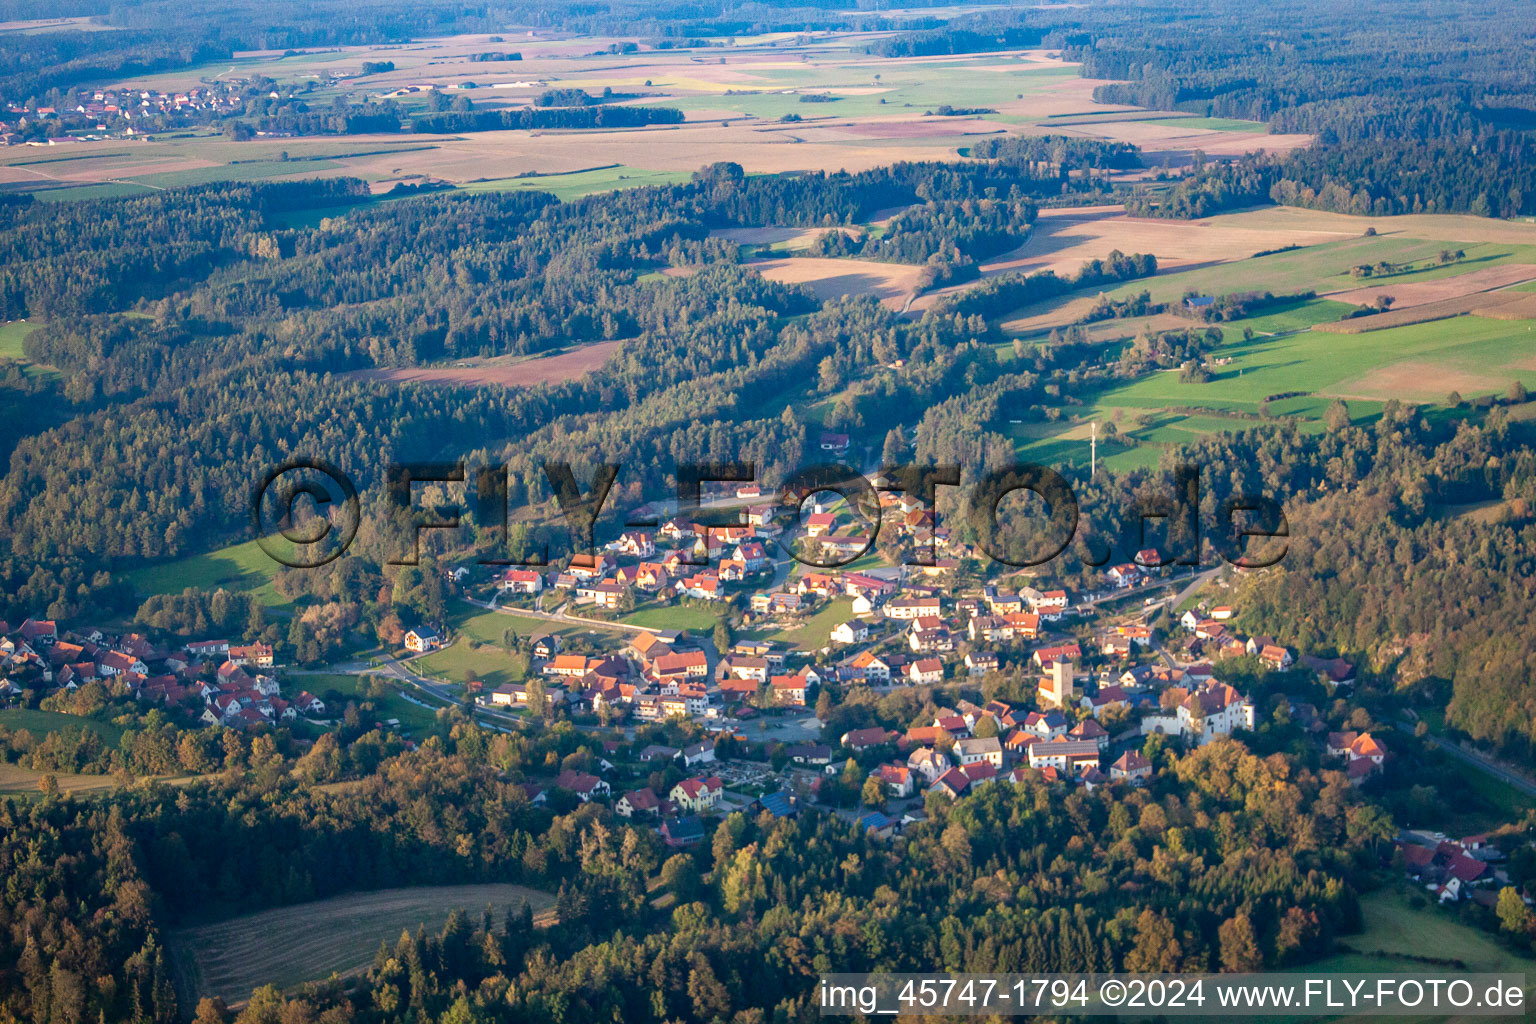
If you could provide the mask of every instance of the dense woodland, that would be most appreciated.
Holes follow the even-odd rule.
[[[438,936],[402,937],[347,991],[322,985],[289,1008],[275,992],[259,992],[240,1020],[731,1020],[806,1019],[816,975],[832,964],[847,970],[1238,970],[1300,962],[1359,924],[1351,879],[1375,859],[1391,828],[1336,772],[1317,775],[1223,742],[1182,757],[1164,751],[1165,783],[1124,796],[1069,791],[1039,782],[995,786],[959,804],[930,800],[932,820],[895,846],[880,845],[831,815],[785,820],[731,816],[694,850],[670,854],[649,829],[628,826],[595,805],[564,814],[529,806],[521,788],[497,772],[529,764],[528,741],[460,724],[416,753],[392,755],[368,773],[361,788],[326,794],[306,784],[376,733],[319,745],[295,763],[253,745],[245,770],[191,786],[126,792],[108,802],[0,800],[0,865],[10,880],[0,922],[0,1007],[17,1018],[44,1021],[97,1019],[173,1021],[178,1008],[160,928],[233,909],[252,910],[363,888],[492,880],[519,882],[557,892],[558,925],[534,931],[525,919],[485,920],[474,907]],[[536,742],[549,757],[579,764],[592,756],[570,733]],[[645,883],[658,876],[673,905],[657,910]],[[83,904],[96,924],[66,927]],[[221,1018],[214,1004],[202,1005],[200,1020]],[[1133,907],[1120,894],[1128,885],[1139,892]]]

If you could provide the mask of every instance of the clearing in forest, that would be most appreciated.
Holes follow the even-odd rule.
[[[393,943],[402,933],[424,926],[430,934],[440,929],[454,909],[462,909],[475,919],[488,906],[492,908],[494,926],[499,928],[507,911],[526,902],[534,908],[536,924],[552,923],[554,898],[550,894],[509,883],[407,888],[355,894],[270,910],[221,922],[176,930],[168,935],[183,995],[194,1005],[201,996],[221,997],[233,1007],[243,1003],[255,988],[269,983],[283,989],[335,975],[344,975],[365,969],[382,943]]]
[[[804,284],[822,301],[853,295],[872,295],[891,308],[901,310],[912,295],[916,293],[924,268],[920,266],[851,259],[804,257],[750,261],[745,266],[758,272],[770,280],[788,284]]]
[[[494,360],[465,360],[460,365],[380,368],[352,371],[337,375],[343,379],[466,386],[497,385],[509,387],[524,387],[576,379],[599,368],[617,349],[621,341],[616,340],[578,346],[560,354],[505,362]]]

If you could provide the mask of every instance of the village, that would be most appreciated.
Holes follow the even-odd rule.
[[[533,631],[517,638],[525,667],[511,683],[445,679],[421,667],[462,641],[448,622],[418,623],[367,665],[428,714],[457,703],[500,732],[561,723],[587,734],[596,757],[521,785],[535,805],[602,804],[624,819],[647,823],[671,847],[703,840],[712,821],[737,812],[788,817],[813,809],[840,816],[877,840],[891,840],[930,817],[932,800],[963,800],[990,785],[1032,780],[1085,790],[1155,785],[1164,751],[1188,750],[1256,730],[1261,713],[1253,696],[1227,680],[1293,674],[1332,699],[1332,707],[1288,695],[1279,713],[1301,730],[1322,765],[1358,787],[1381,775],[1392,758],[1388,739],[1372,727],[1336,728],[1356,675],[1346,659],[1298,653],[1278,638],[1241,632],[1239,609],[1222,596],[1242,572],[1177,568],[1151,546],[1103,568],[1087,587],[995,564],[985,567],[920,501],[898,490],[878,490],[878,507],[862,511],[832,491],[810,495],[797,512],[746,484],[714,489],[700,506],[735,525],[704,525],[663,502],[640,507],[616,540],[552,567],[455,565],[442,571],[457,601]],[[0,700],[19,705],[95,683],[141,707],[161,707],[190,727],[244,730],[296,727],[312,738],[343,711],[303,687],[303,674],[286,672],[270,643],[164,639],[30,618],[14,629],[0,622]],[[1487,834],[1459,838],[1408,828],[1396,837],[1395,868],[1440,900],[1492,902],[1506,876]],[[847,436],[825,433],[821,445],[832,457],[847,451]],[[392,718],[383,723],[412,746],[411,731]],[[871,516],[879,518],[881,558],[871,538]],[[625,624],[637,608],[646,609],[645,627]]]
[[[955,583],[968,552],[906,495],[882,494],[881,522],[907,545],[932,545],[933,565],[808,567],[787,552],[849,561],[869,547],[847,502],[819,494],[794,525],[751,484],[721,499],[739,508],[740,526],[710,527],[663,514],[654,528],[630,528],[596,554],[573,556],[560,568],[447,569],[462,600],[510,616],[543,616],[551,629],[522,638],[529,660],[524,678],[487,688],[471,680],[457,696],[496,729],[560,720],[592,734],[603,752],[593,765],[523,784],[530,800],[600,801],[621,817],[649,821],[669,845],[687,845],[705,834],[704,820],[740,811],[788,816],[814,806],[838,814],[882,840],[925,818],[929,799],[960,800],[992,783],[1037,778],[1062,787],[1145,786],[1155,781],[1161,749],[1189,749],[1256,728],[1256,702],[1223,679],[1223,663],[1240,658],[1264,672],[1304,672],[1333,695],[1349,694],[1355,671],[1344,659],[1297,656],[1276,638],[1240,634],[1233,606],[1190,598],[1175,617],[1172,590],[1201,591],[1214,574],[1179,577],[1152,547],[1104,570],[1095,590],[1075,594],[1035,577],[985,575]],[[196,726],[251,730],[303,721],[322,729],[339,710],[284,677],[270,644],[201,639],[177,643],[30,618],[14,630],[1,622],[5,699],[68,692],[94,681],[143,705],[178,709]],[[1390,755],[1385,739],[1369,730],[1332,731],[1316,705],[1290,698],[1285,714],[1304,728],[1326,763],[1357,787],[1381,772]],[[727,644],[687,629],[631,628],[625,633],[590,631],[570,650],[564,622],[604,624],[639,600],[664,609],[737,608],[743,628]],[[1444,898],[1471,897],[1488,877],[1475,845],[1456,854],[1438,836],[1429,855],[1414,834],[1403,834],[1405,865]],[[409,667],[456,641],[441,623],[406,630],[397,658],[383,658],[442,705],[455,696]],[[764,637],[775,626],[844,607],[847,612],[818,643],[796,644]],[[856,710],[839,706],[859,691],[874,697],[909,694],[917,714],[872,725],[867,704]]]

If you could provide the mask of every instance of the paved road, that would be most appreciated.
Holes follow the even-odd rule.
[[[520,608],[503,608],[498,605],[499,594],[490,601],[481,601],[466,596],[462,599],[474,606],[504,614],[555,622],[569,623],[641,633],[659,631],[658,629],[615,621],[582,617],[568,612],[569,602],[562,603],[553,613]]]
[[[1536,796],[1536,783],[1529,776],[1490,756],[1463,746],[1455,740],[1442,734],[1431,732],[1438,749],[1486,774],[1506,783],[1527,796]],[[1412,727],[1417,724],[1405,716],[1401,719],[1406,726]]]

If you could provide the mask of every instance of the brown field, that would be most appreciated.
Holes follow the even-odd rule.
[[[1216,226],[1235,225],[1262,230],[1331,233],[1341,236],[1359,236],[1370,226],[1383,235],[1401,235],[1412,238],[1447,242],[1509,244],[1536,244],[1536,224],[1455,214],[1429,214],[1376,217],[1361,217],[1293,207],[1265,207],[1259,209],[1215,216],[1205,222]]]
[[[1536,320],[1536,293],[1501,293],[1487,297],[1491,300],[1498,299],[1496,303],[1481,305],[1471,311],[1477,315],[1499,320]]]
[[[45,773],[32,770],[11,763],[0,763],[0,794],[34,795],[39,793],[38,783]],[[53,773],[62,791],[73,793],[84,793],[99,792],[114,789],[118,783],[112,776]]]
[[[40,793],[38,782],[45,773],[9,763],[0,763],[0,795],[34,795]],[[114,776],[102,775],[59,773],[53,773],[61,791],[82,794],[106,792],[117,788],[120,784]],[[192,775],[155,777],[155,781],[172,785],[184,785],[200,777]]]
[[[1217,224],[1215,220],[1185,221],[1127,217],[1119,205],[1087,208],[1042,210],[1026,245],[982,267],[984,276],[1022,270],[1028,272],[1050,269],[1060,274],[1074,274],[1087,259],[1107,257],[1110,251],[1154,253],[1161,269],[1176,269],[1248,258],[1255,252],[1291,245],[1308,245],[1337,240],[1332,232],[1259,228],[1236,223]]]
[[[562,354],[515,361],[465,360],[466,365],[386,368],[351,371],[337,375],[340,379],[468,386],[499,385],[509,387],[524,387],[575,379],[599,368],[623,343],[617,340],[583,345]]]
[[[1236,219],[1211,218],[1200,222],[1127,217],[1119,205],[1042,210],[1025,245],[982,266],[982,277],[1015,272],[1032,273],[1049,269],[1062,276],[1074,275],[1086,260],[1107,257],[1114,249],[1126,253],[1153,253],[1162,272],[1249,258],[1255,252],[1295,245],[1303,246],[1338,240],[1338,233],[1300,228],[1250,226]],[[927,308],[940,296],[965,289],[963,284],[923,295],[912,304],[913,309]],[[1049,316],[1052,309],[1037,311]]]
[[[1420,402],[1442,401],[1447,393],[1453,390],[1468,394],[1503,391],[1509,378],[1482,374],[1472,371],[1458,371],[1442,363],[1418,361],[1405,361],[1374,369],[1352,380],[1340,383],[1329,389],[1326,394],[1348,399],[1383,401],[1394,398]]]
[[[499,928],[506,910],[528,903],[534,907],[536,924],[546,925],[553,922],[552,895],[509,883],[396,889],[352,895],[271,910],[222,922],[177,930],[167,935],[181,990],[191,1006],[199,996],[221,997],[234,1007],[244,1003],[254,988],[270,983],[284,989],[337,974],[344,976],[365,969],[382,943],[394,943],[404,929],[413,932],[423,924],[430,933],[440,929],[453,909],[462,909],[475,920],[488,905],[493,908],[493,921]]]
[[[747,118],[730,106],[728,91],[768,92],[812,88],[858,99],[892,89],[869,78],[881,70],[955,64],[951,55],[893,60],[853,52],[862,37],[846,34],[745,38],[706,57],[686,52],[649,50],[619,55],[594,53],[611,40],[547,38],[540,33],[493,44],[483,35],[424,39],[388,46],[331,48],[286,56],[276,51],[239,53],[231,60],[171,73],[149,74],[111,84],[168,89],[192,87],[201,81],[264,74],[282,80],[358,73],[365,60],[393,60],[396,70],[352,79],[340,87],[354,95],[383,96],[409,86],[454,86],[474,80],[476,104],[524,103],[553,83],[596,89],[604,86],[677,100],[690,108],[683,125],[593,132],[492,132],[455,136],[400,135],[292,138],[235,143],[220,137],[79,143],[74,149],[122,153],[108,175],[95,159],[37,173],[0,170],[0,181],[45,177],[81,182],[229,164],[232,160],[273,159],[284,149],[296,160],[321,157],[334,163],[311,173],[357,175],[383,188],[396,181],[431,179],[459,184],[535,173],[565,173],[609,162],[647,171],[692,171],[712,161],[736,160],[749,172],[865,170],[906,160],[954,160],[967,137],[1008,131],[1038,133],[1038,121],[1056,116],[1139,111],[1135,108],[1097,103],[1091,96],[1097,79],[1064,79],[1021,88],[1022,97],[992,104],[1009,123],[971,118],[924,117],[904,104],[876,112],[809,111],[804,123],[783,124],[766,117]],[[974,64],[974,75],[983,79],[1029,67],[1075,68],[1047,50],[996,53]],[[470,62],[470,55],[503,47],[523,53],[520,62]],[[27,161],[39,151],[5,155],[0,160]],[[799,85],[801,71],[809,71],[816,85]]]
[[[1344,334],[1360,334],[1382,329],[1446,319],[1471,313],[1495,315],[1496,319],[1525,319],[1525,316],[1512,315],[1496,316],[1498,312],[1506,308],[1529,312],[1533,307],[1529,300],[1536,299],[1536,294],[1515,292],[1501,292],[1492,294],[1482,293],[1450,298],[1368,316],[1315,325],[1313,329],[1327,333]]]
[[[1431,281],[1390,283],[1330,293],[1325,297],[1358,305],[1373,305],[1379,296],[1392,296],[1395,308],[1414,306],[1477,294],[1536,279],[1536,265],[1522,264],[1507,264]]]
[[[1224,131],[1198,127],[1148,123],[1138,119],[1111,120],[1060,127],[1062,133],[1133,143],[1150,155],[1145,162],[1155,165],[1167,162],[1176,166],[1193,157],[1194,151],[1198,150],[1212,156],[1236,156],[1255,151],[1282,153],[1310,145],[1313,136],[1302,134],[1260,134]]]
[[[791,257],[778,259],[750,261],[744,265],[757,271],[770,280],[788,284],[805,284],[821,301],[850,295],[872,295],[891,309],[903,309],[917,289],[922,268],[910,265],[860,260],[807,257]]]

